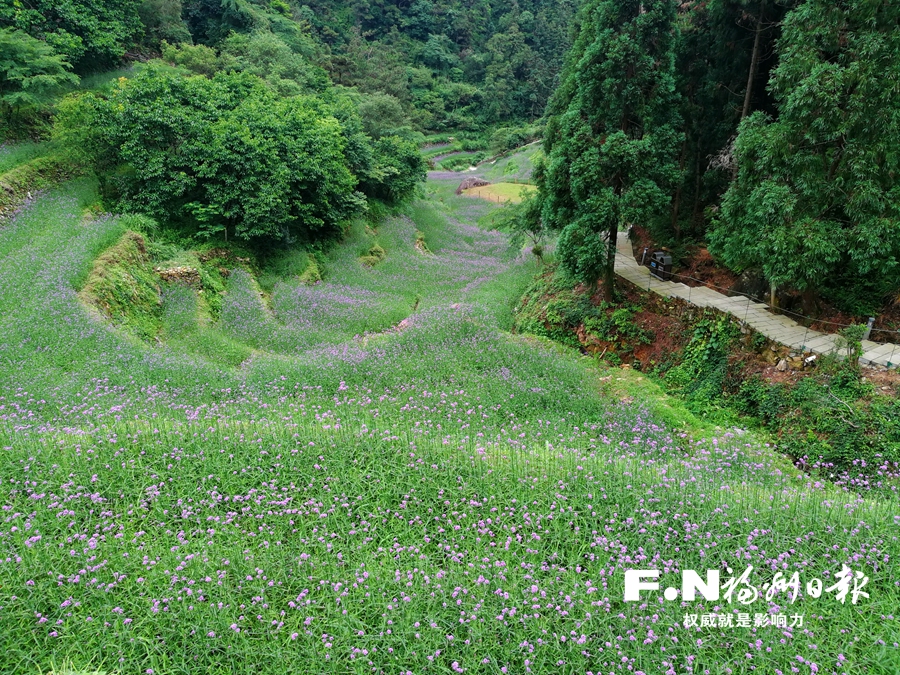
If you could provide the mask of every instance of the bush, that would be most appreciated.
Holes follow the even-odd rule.
[[[860,325],[846,326],[838,332],[838,336],[835,343],[837,349],[846,351],[846,357],[848,366],[855,371],[859,371],[859,361],[863,353],[862,344],[862,340],[865,334],[866,326]]]
[[[817,466],[834,474],[866,465],[876,468],[885,462],[900,462],[900,402],[895,398],[875,394],[873,387],[861,380],[853,369],[843,363],[831,374],[819,374],[806,377],[795,384],[768,383],[758,376],[745,381],[729,402],[737,411],[756,418],[766,427],[779,434],[779,444],[784,451],[812,467]]]
[[[695,324],[691,339],[684,349],[680,362],[668,371],[665,378],[668,385],[683,396],[690,403],[695,403],[702,407],[717,403],[722,397],[728,366],[727,358],[731,347],[738,333],[738,329],[731,320],[725,317],[703,318]]]
[[[373,267],[377,265],[385,259],[387,255],[385,250],[379,245],[375,244],[364,253],[359,259],[361,263],[369,267]]]
[[[356,181],[347,164],[343,128],[325,105],[307,98],[281,99],[253,75],[220,73],[213,78],[187,77],[151,65],[131,80],[122,82],[107,95],[87,94],[71,99],[60,108],[58,136],[82,147],[101,176],[105,193],[117,200],[120,206],[168,220],[199,235],[285,242],[333,238],[340,233],[340,223],[364,208],[364,198],[356,192]]]
[[[184,68],[196,74],[212,77],[220,68],[219,58],[216,50],[204,45],[192,45],[186,42],[176,46],[163,41],[162,46],[162,56],[165,61]]]
[[[638,344],[650,344],[654,336],[649,332],[642,329],[635,321],[635,316],[640,309],[639,307],[629,306],[615,307],[606,303],[601,303],[595,316],[589,316],[584,319],[585,329],[591,334],[603,341],[612,342],[621,341],[629,345]]]
[[[372,167],[365,179],[360,181],[359,188],[366,196],[383,201],[391,205],[397,205],[411,198],[420,184],[426,179],[426,169],[418,148],[414,142],[395,136],[377,139],[372,145],[373,162]]]

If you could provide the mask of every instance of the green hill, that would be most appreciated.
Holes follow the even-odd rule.
[[[537,269],[535,262],[511,252],[502,234],[477,227],[492,205],[452,195],[452,185],[430,184],[433,195],[376,224],[357,223],[346,240],[323,260],[324,281],[307,286],[287,275],[266,292],[258,286],[253,265],[232,259],[218,313],[211,313],[190,273],[181,282],[160,280],[161,340],[143,340],[85,307],[78,296],[96,260],[105,260],[135,219],[85,216],[96,195],[91,182],[76,182],[47,194],[0,231],[0,435],[5,518],[0,531],[0,669],[49,669],[64,661],[76,670],[179,672],[527,672],[612,670],[658,672],[688,662],[701,671],[739,662],[766,672],[798,662],[828,670],[843,657],[842,672],[889,672],[898,633],[889,616],[900,600],[895,582],[896,502],[873,491],[845,492],[795,470],[767,441],[746,431],[708,426],[637,373],[611,369],[543,339],[511,334],[512,307]],[[622,602],[625,569],[753,569],[752,581],[760,590],[776,573],[831,580],[844,563],[867,574],[869,597],[857,604],[801,594],[795,605],[782,595],[748,604],[716,602]],[[736,612],[803,614],[803,629],[682,627],[687,612],[738,616]],[[385,254],[374,267],[360,261],[376,244]],[[181,252],[167,271],[190,268],[191,259]]]

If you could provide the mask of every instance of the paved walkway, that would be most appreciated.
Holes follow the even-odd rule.
[[[620,232],[617,243],[616,274],[638,286],[666,297],[678,297],[700,307],[711,307],[733,315],[770,339],[802,353],[827,354],[836,351],[836,335],[823,333],[802,327],[788,317],[770,313],[767,305],[755,302],[743,296],[729,297],[703,286],[691,287],[670,281],[662,281],[650,275],[649,268],[642,266],[634,259],[631,243],[626,233]],[[863,355],[859,362],[865,365],[877,365],[893,368],[900,367],[900,344],[881,344],[866,340],[863,344]]]

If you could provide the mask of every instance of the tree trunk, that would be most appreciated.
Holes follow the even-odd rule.
[[[753,87],[758,69],[760,57],[760,48],[763,25],[766,0],[761,0],[755,36],[750,69],[741,118],[742,121],[749,115],[752,96]]]
[[[681,241],[681,234],[679,224],[679,214],[682,191],[682,186],[680,183],[679,185],[673,200],[672,213],[672,228],[676,243]]]
[[[613,219],[609,229],[608,240],[607,258],[604,273],[604,296],[607,302],[615,302],[615,259],[617,247],[618,223],[616,219]]]
[[[681,233],[679,225],[679,219],[680,205],[684,181],[684,173],[687,151],[687,138],[683,143],[679,167],[681,177],[673,200],[672,213],[672,228],[676,242],[680,242],[681,237]]]
[[[705,232],[705,229],[701,221],[700,202],[700,198],[703,174],[701,168],[700,154],[698,149],[696,160],[695,185],[694,196],[694,202],[691,223],[695,231]]]

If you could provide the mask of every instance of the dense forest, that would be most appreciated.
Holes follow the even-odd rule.
[[[678,247],[690,240],[708,243],[711,254],[754,286],[798,293],[803,314],[814,315],[823,299],[853,314],[875,314],[896,303],[900,260],[898,160],[896,140],[900,134],[900,7],[884,0],[779,2],[696,2],[591,0],[583,6],[572,51],[557,90],[548,107],[544,149],[548,159],[538,173],[540,209],[525,207],[528,214],[540,213],[540,225],[560,232],[560,255],[565,268],[587,283],[605,276],[610,298],[616,232],[635,225],[648,229],[655,240]]]
[[[304,3],[275,0],[155,0],[39,2],[14,3],[0,10],[0,25],[16,29],[41,40],[79,75],[120,66],[124,59],[142,60],[162,53],[165,44],[210,47],[218,53],[237,35],[252,37],[272,35],[261,49],[273,57],[282,47],[325,72],[335,84],[358,89],[361,93],[390,95],[399,102],[417,127],[429,130],[468,130],[539,119],[555,87],[564,56],[570,44],[571,25],[576,11],[576,0],[553,2],[542,0],[481,0],[477,2],[434,2],[430,0],[387,2],[340,2],[332,0]],[[182,58],[183,64],[203,69],[206,50]],[[233,64],[225,60],[218,64],[221,69]]]
[[[472,2],[435,2],[428,0],[385,2],[341,2],[327,0],[309,3],[300,10],[326,49],[325,66],[335,83],[358,87],[361,91],[386,93],[411,106],[416,123],[431,129],[475,129],[485,126],[495,127],[511,122],[533,121],[541,117],[548,100],[556,86],[576,8],[576,0],[483,0]]]
[[[424,174],[414,146],[453,137],[469,139],[467,148],[501,152],[544,136],[546,160],[537,170],[540,206],[526,206],[528,224],[559,233],[563,263],[585,282],[611,275],[608,252],[597,237],[638,224],[658,243],[680,249],[699,242],[750,286],[789,289],[803,295],[804,312],[813,314],[821,297],[854,314],[874,312],[897,293],[898,266],[896,152],[889,144],[897,137],[898,10],[885,1],[717,0],[655,1],[435,0],[321,1],[273,0],[19,0],[0,9],[0,103],[6,136],[55,135],[99,173],[109,200],[208,235],[291,241],[335,236],[342,221],[375,201],[396,203],[409,197]],[[95,74],[146,61],[112,88],[85,86]],[[305,137],[322,139],[316,155],[296,157]],[[231,185],[237,175],[253,177],[241,187]]]

